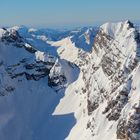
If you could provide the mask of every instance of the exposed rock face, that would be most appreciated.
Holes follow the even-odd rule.
[[[139,103],[136,103],[133,108],[132,111],[133,111],[126,120],[126,118],[121,119],[118,124],[117,127],[117,138],[120,139],[127,139],[134,140],[138,140],[140,135],[140,114],[139,109],[140,111]]]
[[[57,60],[54,65],[52,69],[51,68],[51,73],[49,75],[48,83],[50,87],[55,87],[62,86],[66,84],[66,76],[65,78],[63,71],[62,73],[62,68],[60,62]]]
[[[15,65],[8,66],[6,69],[7,72],[12,79],[14,79],[21,76],[25,76],[27,80],[34,80],[38,81],[39,79],[45,77],[46,75],[47,77],[49,73],[51,68],[53,65],[54,64],[50,65],[46,63],[40,62],[33,61],[35,62],[30,63],[27,61],[23,62],[23,63],[21,62]]]
[[[56,57],[49,54],[45,52],[37,51],[34,47],[27,43],[25,39],[21,37],[17,31],[13,29],[12,30],[8,30],[4,28],[3,30],[2,28],[1,47],[2,50],[5,46],[8,52],[9,51],[8,47],[19,50],[23,56],[20,57],[23,59],[19,59],[16,63],[10,64],[10,65],[5,62],[7,61],[1,60],[0,66],[9,77],[14,80],[18,80],[21,83],[24,78],[27,80],[39,81],[41,79],[45,77],[49,78],[48,79],[48,85],[53,88],[61,86],[64,88],[66,87],[63,85],[67,84],[67,80],[65,74],[60,72],[63,71],[63,70],[59,59],[56,59]],[[9,85],[3,85],[3,88],[0,89],[0,95],[3,96],[4,96],[14,91],[16,87]],[[15,55],[15,59],[17,59],[16,57],[16,53]],[[62,69],[61,71],[57,70],[59,69]],[[4,58],[3,56],[2,60]],[[52,74],[49,73],[51,72]],[[24,57],[25,55],[25,59]]]
[[[103,30],[108,30],[105,28],[109,28],[108,25],[104,25],[101,29],[97,35],[95,39],[95,43],[93,48],[95,49],[95,51],[93,50],[93,54],[95,59],[99,57],[99,63],[93,66],[96,67],[100,67],[98,71],[100,70],[106,77],[110,82],[110,83],[108,86],[109,89],[110,87],[111,92],[106,94],[110,95],[109,96],[115,93],[114,95],[118,95],[118,97],[116,97],[115,102],[114,100],[113,103],[111,99],[111,104],[109,100],[109,106],[113,108],[116,104],[117,104],[120,106],[122,106],[118,104],[119,103],[116,99],[122,100],[120,96],[124,96],[123,102],[122,104],[123,106],[128,94],[130,89],[127,90],[129,91],[117,91],[120,85],[121,87],[123,83],[125,86],[125,81],[126,83],[128,79],[128,75],[136,68],[139,58],[140,57],[136,54],[139,53],[139,48],[138,50],[137,45],[135,39],[132,38],[132,41],[135,46],[128,48],[128,46],[125,46],[125,39],[127,41],[129,37],[134,36],[138,34],[128,21],[126,23],[119,25],[120,29],[119,33],[116,36],[116,33],[111,33],[113,34],[112,36]],[[137,51],[135,52],[130,51],[127,55],[121,50],[127,50],[130,49],[134,49]],[[122,39],[124,39],[122,42],[121,39],[123,33],[123,37],[125,35],[127,36]],[[128,29],[128,33],[125,33],[122,32]],[[96,81],[94,77],[95,82],[97,83],[99,78],[98,77]],[[128,81],[128,85],[132,82]],[[110,90],[105,90],[105,92],[108,92]],[[102,87],[100,84],[98,87]],[[127,63],[126,65],[123,63]],[[96,72],[95,75],[96,76],[97,75]],[[129,29],[126,28],[130,27],[129,28]],[[130,31],[130,34],[127,34],[129,33]],[[116,25],[111,25],[114,26]],[[120,38],[120,42],[119,40]],[[124,41],[124,45],[123,43]],[[97,49],[98,47],[98,51]],[[129,54],[129,58],[128,56]]]
[[[8,44],[12,45],[11,44],[19,48],[25,48],[28,52],[32,53],[36,53],[34,52],[38,51],[27,42],[26,44],[26,40],[20,36],[18,32],[15,30],[14,29],[8,30],[4,28],[3,31],[2,38],[1,36],[1,41],[8,45]]]
[[[85,83],[85,90],[88,96],[87,99],[87,103],[88,115],[95,120],[95,121],[89,121],[90,125],[88,125],[88,129],[90,129],[92,133],[96,135],[96,131],[92,129],[96,124],[96,119],[94,114],[101,111],[102,115],[109,121],[113,121],[118,123],[117,128],[117,134],[116,138],[121,139],[132,139],[137,140],[139,135],[139,126],[138,128],[139,123],[135,124],[134,119],[135,113],[128,120],[124,118],[122,120],[122,113],[130,101],[128,100],[131,98],[130,94],[132,91],[133,75],[134,71],[138,68],[140,57],[139,33],[138,32],[130,21],[119,23],[109,23],[102,25],[94,40],[93,50],[92,50],[91,54],[87,55],[88,54],[83,54],[85,59],[79,66],[81,67],[83,74],[83,80]],[[100,109],[101,104],[106,104],[104,108]],[[136,139],[132,133],[135,133],[135,135],[138,135]],[[129,107],[128,112],[132,110]],[[131,132],[128,131],[131,130]],[[83,63],[86,62],[88,63]],[[100,128],[100,124],[99,125]]]
[[[14,43],[18,42],[21,43],[22,42],[22,38],[16,30],[14,30],[8,31],[7,29],[3,29],[4,31],[3,35],[1,39],[4,43],[5,40],[5,42],[10,43]]]
[[[13,79],[15,79],[19,77],[24,77],[28,80],[33,80],[37,81],[44,77],[48,76],[51,68],[52,68],[55,63],[55,58],[53,56],[54,60],[54,61],[49,61],[49,54],[48,55],[48,61],[45,62],[45,60],[40,60],[36,58],[35,60],[34,56],[35,58],[35,52],[37,52],[37,50],[32,46],[25,42],[25,40],[19,35],[17,31],[13,30],[9,31],[5,29],[1,39],[4,44],[8,45],[7,43],[11,43],[9,45],[13,45],[10,47],[18,47],[17,49],[23,48],[26,51],[30,53],[31,53],[32,58],[28,59],[29,58],[26,58],[19,60],[19,62],[15,64],[6,66],[5,68],[9,76]]]

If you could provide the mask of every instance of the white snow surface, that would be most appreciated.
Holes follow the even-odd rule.
[[[118,121],[109,121],[106,117],[106,115],[102,113],[107,105],[108,101],[101,97],[98,89],[102,87],[109,93],[111,92],[111,78],[106,76],[101,66],[97,69],[96,73],[92,73],[93,69],[93,65],[98,66],[102,60],[102,56],[106,53],[104,49],[98,49],[98,53],[94,51],[94,43],[93,38],[89,38],[98,32],[93,33],[93,29],[90,28],[86,29],[79,29],[72,31],[67,31],[43,30],[39,30],[32,28],[20,27],[16,26],[8,29],[8,31],[17,30],[24,39],[25,43],[24,45],[29,49],[33,47],[38,51],[32,54],[24,48],[18,48],[13,44],[7,43],[0,41],[0,94],[5,93],[7,94],[4,96],[0,96],[0,140],[77,140],[117,140],[116,132]],[[131,60],[135,59],[138,52],[136,52],[139,44],[135,41],[135,28],[128,29],[128,21],[115,23],[106,23],[100,27],[100,30],[110,36],[113,40],[111,42],[109,47],[113,50],[113,54],[118,55],[118,50],[121,52],[119,60],[121,64],[120,69],[122,70],[130,64]],[[9,73],[7,73],[7,68],[14,65],[14,70],[18,72],[24,72],[23,68],[16,69],[24,58],[31,63],[49,63],[53,64],[49,72],[48,76],[42,78],[38,81],[32,80],[28,80],[23,76],[13,79],[11,78]],[[124,118],[129,119],[129,115],[134,112],[133,106],[140,107],[140,79],[140,65],[138,61],[136,68],[129,74],[127,79],[132,78],[132,83],[127,83],[127,88],[130,89],[128,101],[122,110],[120,118]],[[66,78],[66,84],[61,86],[65,87],[57,91],[52,87],[48,86],[48,77],[52,77],[55,75],[64,75]],[[88,116],[87,101],[89,98],[92,103],[97,99],[99,103],[99,107]],[[88,122],[94,125],[92,132],[87,126]],[[5,32],[5,29],[0,29],[0,39]],[[91,86],[83,94],[83,91],[88,86],[84,83],[87,83]],[[124,88],[125,82],[117,90],[118,92]],[[109,95],[109,99],[115,98],[117,95]],[[96,47],[100,48],[99,44],[95,42]],[[109,54],[110,58],[114,57],[110,52]],[[14,89],[8,93],[8,89]],[[116,58],[114,58],[114,62],[115,64]],[[92,93],[88,94],[88,90]]]

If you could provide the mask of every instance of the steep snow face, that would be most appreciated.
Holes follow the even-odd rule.
[[[52,46],[54,46],[58,47],[57,51],[60,57],[61,58],[67,60],[71,62],[73,62],[77,60],[78,56],[79,49],[75,46],[75,43],[71,41],[71,37],[66,37],[68,38],[65,38],[59,41],[51,43]]]
[[[80,75],[78,79],[71,88],[71,86],[66,90],[66,94],[57,107],[55,111],[56,113],[60,112],[64,113],[68,110],[75,113],[75,117],[77,118],[77,122],[66,139],[70,140],[74,140],[78,139],[83,140],[87,139],[90,140],[100,140],[103,138],[106,140],[129,139],[133,139],[138,140],[140,136],[139,119],[139,94],[135,92],[140,89],[136,85],[139,83],[136,81],[139,69],[140,48],[140,42],[139,33],[137,29],[133,25],[129,20],[124,22],[116,23],[107,23],[101,26],[94,40],[93,48],[91,53],[89,53],[79,50],[80,53],[77,53],[77,59],[72,59],[63,53],[59,55],[75,63],[80,67],[81,71]],[[63,107],[67,102],[69,109]],[[74,49],[69,51],[74,51]],[[73,92],[75,94],[73,97]],[[68,47],[68,45],[64,45]]]
[[[72,83],[78,79],[79,73],[79,68],[75,65],[65,60],[62,60],[51,55],[46,52],[42,52],[38,50],[31,45],[14,30],[1,29],[0,48],[0,119],[0,139],[7,140],[44,140],[48,139],[49,140],[56,139],[60,140],[65,139],[73,126],[76,122],[75,118],[73,113],[69,113],[61,115],[53,115],[53,112],[60,100],[64,95],[65,89]],[[64,130],[60,128],[64,125]]]
[[[138,31],[134,28],[132,23],[128,21],[124,22],[118,23],[107,23],[101,26],[95,38],[94,43],[93,49],[91,54],[83,54],[85,59],[81,65],[79,65],[83,74],[83,80],[85,84],[82,88],[83,88],[83,94],[87,94],[87,117],[82,117],[81,120],[85,118],[87,125],[83,124],[82,131],[78,134],[73,133],[78,131],[78,127],[80,122],[73,128],[68,138],[69,139],[76,139],[78,135],[82,139],[94,139],[96,140],[104,138],[105,139],[138,139],[139,137],[139,121],[136,117],[138,113],[139,107],[131,107],[137,105],[139,101],[131,98],[135,98],[131,92],[133,91],[133,83],[135,72],[138,67],[140,55],[140,40]],[[79,134],[83,132],[84,136]],[[134,112],[130,115],[129,114],[130,112]],[[139,94],[137,97],[139,98]]]
[[[128,29],[133,27],[133,24],[129,22],[131,21],[126,21],[124,22],[120,22],[116,24],[117,23],[107,23],[101,26],[101,28],[103,31],[105,33],[110,36],[115,38],[116,37],[117,37],[122,34],[126,35],[124,34],[128,32],[127,31]]]

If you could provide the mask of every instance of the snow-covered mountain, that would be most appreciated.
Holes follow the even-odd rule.
[[[23,26],[19,27],[5,28],[0,29],[0,139],[5,140],[91,140],[115,140],[119,139],[136,140],[140,140],[140,88],[140,32],[139,27],[135,27],[129,20],[124,22],[114,23],[106,23],[99,28],[79,28],[74,30],[56,31],[57,30],[27,28]]]

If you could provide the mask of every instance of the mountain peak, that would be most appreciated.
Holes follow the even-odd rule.
[[[126,20],[125,23],[126,25],[127,23],[130,28],[134,28],[134,27],[133,23],[129,20]]]
[[[133,24],[134,23],[131,23],[128,19],[127,21],[114,23],[109,22],[102,25],[100,28],[102,31],[103,32],[112,37],[118,36],[119,34],[123,32],[125,35],[126,32],[130,32],[130,34],[132,30],[135,30]]]

